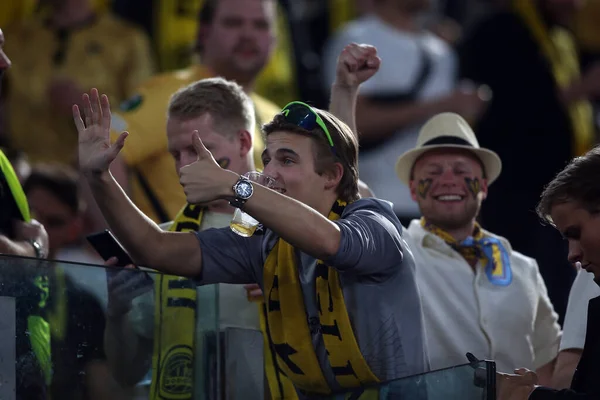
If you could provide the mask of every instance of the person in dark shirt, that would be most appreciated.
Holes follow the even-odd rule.
[[[542,194],[537,210],[539,217],[554,226],[569,243],[568,261],[593,274],[595,282],[600,285],[600,182],[597,175],[600,168],[600,146],[597,146],[585,155],[574,159],[549,183]],[[590,400],[600,398],[600,384],[597,379],[600,368],[600,296],[589,300],[586,338],[582,354],[569,389],[558,390],[537,386],[537,374],[525,369],[515,371],[516,375],[498,374],[498,400]]]
[[[590,148],[594,140],[594,130],[591,109],[587,99],[600,91],[600,68],[596,65],[582,75],[579,71],[574,41],[568,31],[563,28],[576,9],[577,0],[557,1],[553,0],[523,1],[517,0],[485,18],[469,32],[459,47],[461,77],[489,86],[493,93],[491,104],[475,127],[480,144],[499,153],[503,164],[503,174],[495,184],[496,189],[487,199],[482,209],[482,223],[484,227],[508,239],[516,250],[537,259],[552,301],[562,320],[566,309],[570,285],[574,277],[574,270],[565,267],[566,249],[557,232],[539,224],[534,209],[544,185],[575,155],[581,154]]]

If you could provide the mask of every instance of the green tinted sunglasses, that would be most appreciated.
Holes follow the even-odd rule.
[[[318,127],[324,132],[331,147],[334,148],[334,145],[328,129],[319,115],[308,105],[302,102],[296,101],[288,103],[282,110],[281,113],[285,118],[286,121],[307,130],[311,131]]]

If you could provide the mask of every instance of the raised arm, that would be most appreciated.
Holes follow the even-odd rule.
[[[193,234],[164,232],[135,206],[112,176],[109,168],[124,145],[128,133],[124,131],[112,145],[109,138],[111,116],[109,102],[106,94],[100,97],[96,89],[92,89],[91,95],[83,94],[83,117],[77,105],[73,105],[73,116],[79,135],[79,161],[81,170],[90,186],[94,198],[112,231],[128,251],[136,263],[171,274],[195,277],[199,276],[201,269],[201,252],[197,241]]]
[[[334,82],[331,87],[330,107],[330,112],[339,118],[348,125],[355,134],[358,135],[356,124],[356,108],[359,86],[373,76],[378,71],[381,61],[377,55],[377,51],[375,47],[369,45],[352,43],[348,45],[343,49],[338,58],[336,68],[336,77]]]

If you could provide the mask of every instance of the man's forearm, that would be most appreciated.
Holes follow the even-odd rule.
[[[36,255],[35,250],[31,244],[25,241],[14,241],[3,235],[0,235],[0,254],[5,254],[26,257],[35,257]]]
[[[345,86],[339,85],[334,83],[331,88],[331,94],[329,110],[331,113],[347,124],[355,135],[358,135],[356,124],[356,104],[358,96],[358,87]]]
[[[87,179],[96,202],[113,233],[128,251],[134,262],[141,265],[151,266],[161,259],[160,237],[161,233],[160,228],[140,211],[130,200],[109,172],[99,174],[88,174]]]
[[[543,386],[552,387],[553,379],[552,381],[554,369],[556,361],[556,358],[548,363],[536,369],[536,373],[538,377],[538,383]]]
[[[253,194],[244,207],[244,211],[251,215],[265,226],[276,233],[284,240],[307,254],[319,259],[324,259],[337,254],[340,242],[340,231],[337,225],[328,220],[324,215],[302,203],[296,200],[259,185],[255,185]],[[232,182],[235,182],[236,174],[232,173]],[[320,212],[328,213],[329,209]]]
[[[199,276],[201,269],[201,250],[193,233],[165,232],[134,205],[109,172],[101,175],[88,175],[88,181],[95,199],[109,226],[117,238],[129,253],[132,259],[136,264],[156,269],[165,273],[183,276],[194,277]]]

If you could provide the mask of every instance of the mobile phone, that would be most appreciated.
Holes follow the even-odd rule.
[[[109,229],[86,236],[88,241],[102,258],[106,261],[112,257],[116,257],[118,261],[117,260],[116,266],[120,267],[124,267],[133,263],[129,255],[114,236]]]
[[[108,281],[121,271],[120,270],[114,267],[123,267],[129,265],[133,265],[138,271],[128,271],[132,274],[139,273],[139,269],[133,262],[128,254],[111,232],[107,230],[101,232],[95,233],[87,236],[87,239],[97,252],[105,261],[113,257],[117,257],[117,264],[113,267],[105,267]],[[147,272],[143,271],[144,279],[142,285],[152,287],[154,281]],[[132,279],[135,275],[131,275]]]

